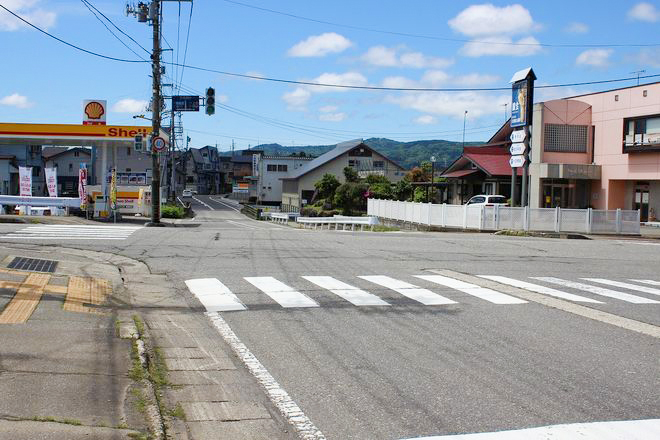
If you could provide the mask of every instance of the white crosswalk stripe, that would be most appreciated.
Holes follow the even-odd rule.
[[[657,289],[649,287],[636,285],[624,282],[608,280],[609,279],[595,278],[581,278],[584,280],[598,283],[622,288],[651,294],[660,295],[660,289]]]
[[[437,305],[454,304],[458,303],[426,289],[386,276],[378,275],[373,276],[358,276],[360,278],[382,286],[395,291],[409,298],[426,305]]]
[[[654,286],[660,286],[660,281],[651,280],[647,279],[632,279],[629,281],[646,284]]]
[[[186,280],[185,282],[189,289],[200,301],[204,306],[208,312],[246,310],[246,308],[241,302],[236,295],[231,292],[222,282],[215,278],[206,278],[204,279],[196,279]]]
[[[495,304],[520,304],[527,303],[527,301],[486,288],[452,278],[439,275],[415,275],[415,277],[438,284],[445,286],[482,299]]]
[[[547,295],[569,300],[578,302],[599,303],[603,302],[577,295],[547,287],[519,280],[502,276],[488,275],[478,275],[479,277],[515,287],[520,288],[534,292]]]
[[[628,302],[638,304],[658,304],[660,302],[651,299],[638,296],[605,288],[572,281],[570,281],[552,277],[531,277],[533,279],[584,291],[599,295],[617,299]]]
[[[245,277],[244,279],[259,289],[278,303],[283,307],[287,308],[302,307],[319,307],[319,304],[307,296],[301,293],[272,277]]]
[[[388,306],[389,304],[375,295],[369,293],[331,277],[327,276],[303,276],[301,277],[323,288],[328,290],[353,304],[357,306]]]
[[[40,225],[38,226],[30,226],[20,230],[12,232],[2,236],[3,239],[35,240],[124,240],[136,231],[142,228],[141,226],[108,226],[86,225]]]

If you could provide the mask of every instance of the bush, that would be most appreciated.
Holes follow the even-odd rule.
[[[314,185],[318,193],[318,199],[331,199],[334,197],[335,191],[340,185],[340,183],[334,175],[327,173],[322,176],[321,180],[317,181]]]
[[[164,205],[161,209],[161,216],[164,218],[183,218],[185,214],[184,208],[176,205]]]

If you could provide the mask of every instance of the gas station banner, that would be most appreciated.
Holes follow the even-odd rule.
[[[19,194],[22,198],[26,196],[28,197],[32,196],[32,167],[23,167],[19,166],[19,180],[20,190]]]
[[[45,174],[48,191],[50,197],[58,197],[57,184],[57,168],[45,168]]]

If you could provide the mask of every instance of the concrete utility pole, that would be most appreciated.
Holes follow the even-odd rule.
[[[153,31],[152,70],[152,83],[153,91],[152,104],[152,139],[160,135],[162,98],[161,93],[160,38],[160,11],[161,7],[160,0],[153,0],[149,7],[150,17],[152,21]],[[152,165],[152,182],[151,186],[152,208],[152,220],[145,226],[160,226],[160,173],[159,154],[151,145]]]

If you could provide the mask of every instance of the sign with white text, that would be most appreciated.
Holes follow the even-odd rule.
[[[106,115],[107,101],[103,100],[84,100],[83,103],[83,109],[84,113],[83,118],[83,125],[106,125]]]
[[[32,196],[32,167],[23,167],[19,166],[19,180],[20,190],[19,195],[22,197],[28,196]]]
[[[45,174],[48,191],[50,197],[58,197],[57,184],[57,168],[45,168]]]
[[[520,155],[524,154],[526,149],[526,145],[523,143],[513,143],[510,148],[510,154],[513,155]]]
[[[87,205],[87,169],[85,163],[81,163],[79,171],[79,184],[78,189],[80,204],[81,209],[86,209]]]
[[[509,161],[511,167],[513,168],[517,168],[522,167],[525,163],[526,161],[524,156],[522,155],[514,155],[513,157],[512,155]]]
[[[527,96],[528,94],[526,81],[513,84],[512,90],[511,118],[510,127],[518,127],[527,125]]]
[[[513,131],[510,137],[510,140],[514,143],[519,143],[524,141],[526,137],[526,131],[524,130],[517,130]]]

